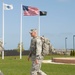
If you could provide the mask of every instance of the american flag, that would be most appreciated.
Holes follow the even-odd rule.
[[[25,6],[23,5],[24,16],[34,16],[39,15],[39,9],[38,8],[29,6]]]

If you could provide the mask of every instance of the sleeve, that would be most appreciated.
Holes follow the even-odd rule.
[[[32,53],[31,52],[31,45],[32,39],[30,43],[29,53],[29,57],[31,57]]]
[[[4,50],[4,49],[2,45],[0,45],[0,50]]]

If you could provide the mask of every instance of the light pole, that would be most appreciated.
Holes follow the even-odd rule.
[[[75,47],[74,46],[74,39],[75,35],[73,35],[73,51]]]
[[[65,48],[67,54],[67,37],[65,37]]]

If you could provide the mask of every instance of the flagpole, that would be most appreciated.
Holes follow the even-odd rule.
[[[20,59],[22,59],[22,3],[21,5],[21,15],[20,26]]]
[[[39,35],[40,37],[40,12],[39,14],[39,26],[38,24]]]
[[[3,16],[2,21],[2,38],[3,42],[2,46],[4,47],[4,1],[3,3],[3,9],[2,18]],[[4,50],[2,50],[2,59],[4,59]],[[2,1],[3,1],[4,0],[2,0]]]

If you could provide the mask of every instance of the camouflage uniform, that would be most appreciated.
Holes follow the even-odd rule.
[[[1,72],[0,70],[0,75],[5,75]]]
[[[30,51],[30,55],[32,63],[31,74],[32,75],[48,75],[46,74],[41,70],[39,69],[41,69],[41,65],[43,58],[42,54],[41,56],[42,46],[42,42],[40,38],[41,37],[35,37],[37,38],[32,38],[31,40]],[[35,63],[35,60],[38,59],[38,64]]]
[[[1,39],[0,42],[0,55],[1,53],[4,49],[2,45],[3,43]]]

